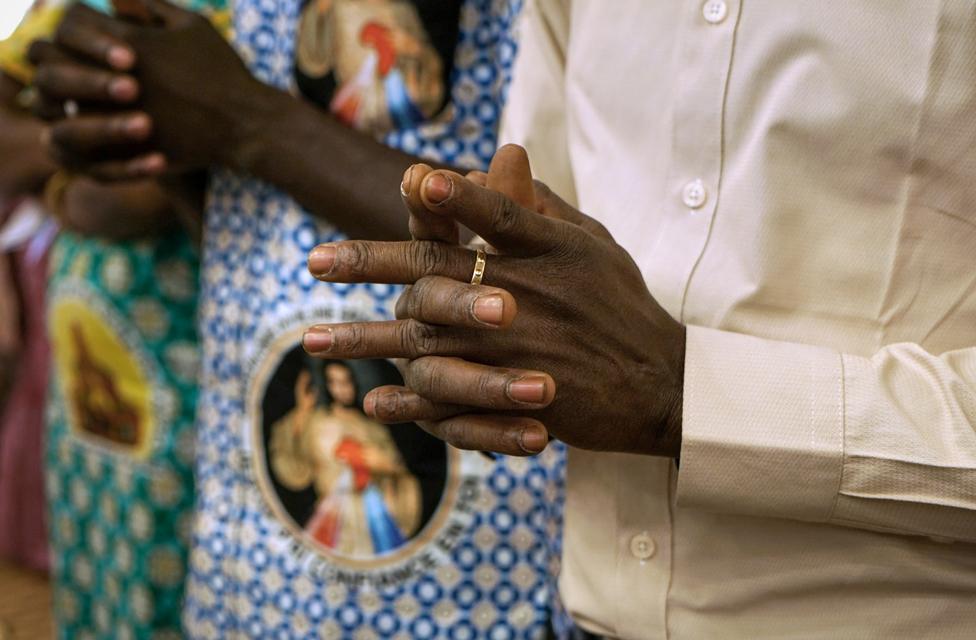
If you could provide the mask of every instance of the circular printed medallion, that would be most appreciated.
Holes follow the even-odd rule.
[[[274,516],[308,548],[330,562],[348,569],[389,567],[406,560],[443,533],[454,518],[460,495],[459,453],[413,424],[387,426],[368,418],[361,409],[364,396],[378,386],[403,384],[397,369],[387,360],[350,361],[317,359],[306,354],[299,344],[300,333],[291,332],[273,341],[258,364],[249,391],[250,414],[255,416],[251,429],[252,461],[261,489]]]

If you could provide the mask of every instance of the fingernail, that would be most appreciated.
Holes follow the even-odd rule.
[[[123,47],[113,47],[108,50],[107,57],[108,63],[113,67],[120,70],[125,70],[131,68],[135,63],[135,57],[132,51]]]
[[[375,417],[375,405],[376,403],[375,394],[371,394],[367,395],[365,399],[363,408],[366,415],[371,417]],[[331,336],[330,341],[331,343]]]
[[[538,404],[544,402],[546,397],[546,386],[547,382],[545,378],[540,376],[533,376],[511,382],[508,387],[508,394],[511,399],[520,402]]]
[[[521,447],[525,452],[534,454],[543,451],[548,444],[549,439],[547,431],[540,426],[535,425],[527,427],[521,432],[519,442]]]
[[[126,134],[133,137],[142,138],[147,136],[150,132],[151,122],[148,116],[144,115],[136,115],[126,120],[124,127]]]
[[[414,170],[414,166],[412,164],[406,171],[403,177],[400,188],[401,195],[405,198],[409,197],[410,192],[412,185],[412,175]]]
[[[473,314],[477,320],[484,323],[497,326],[502,323],[504,315],[504,300],[501,295],[493,294],[494,295],[481,296],[474,301],[473,310]]]
[[[132,168],[135,173],[142,175],[156,175],[162,173],[166,167],[166,157],[159,153],[153,153],[132,162]]]
[[[453,182],[441,174],[436,173],[431,175],[426,180],[424,189],[427,200],[434,204],[441,204],[451,197],[453,189]]]
[[[137,97],[138,89],[138,85],[133,79],[126,77],[112,79],[108,85],[108,93],[113,99],[121,101],[129,101],[133,100]]]
[[[305,332],[302,341],[303,346],[306,351],[310,353],[319,353],[327,351],[331,348],[333,339],[332,328],[312,328]]]
[[[335,246],[331,245],[322,245],[313,249],[310,254],[308,260],[308,267],[310,272],[317,277],[326,275],[332,271],[336,258],[337,251]]]

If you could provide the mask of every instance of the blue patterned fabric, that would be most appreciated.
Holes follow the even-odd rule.
[[[542,638],[551,617],[559,630],[568,628],[563,613],[553,613],[553,576],[557,571],[565,451],[558,444],[536,459],[489,459],[475,452],[447,451],[445,487],[433,516],[405,545],[368,559],[339,554],[313,542],[283,507],[281,483],[264,462],[271,447],[267,435],[270,387],[292,388],[294,375],[282,384],[279,374],[294,360],[303,327],[318,321],[389,318],[399,289],[388,285],[329,285],[315,281],[306,270],[306,255],[316,244],[343,238],[338,231],[305,212],[287,196],[261,182],[224,172],[213,178],[206,221],[200,322],[204,351],[197,467],[199,502],[192,547],[184,622],[190,638]],[[425,158],[484,169],[495,150],[497,123],[516,50],[512,27],[522,0],[468,0],[464,5],[448,115],[424,126],[396,131],[386,136],[386,143]],[[273,85],[292,90],[295,33],[301,7],[299,0],[237,0],[234,19],[235,43],[257,77]],[[297,464],[289,473],[301,478],[306,469]],[[294,412],[274,423],[288,426]]]

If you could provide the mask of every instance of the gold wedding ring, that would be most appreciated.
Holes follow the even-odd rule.
[[[484,274],[486,265],[486,254],[484,250],[478,249],[476,255],[476,259],[473,274],[471,280],[471,285],[481,285]]]

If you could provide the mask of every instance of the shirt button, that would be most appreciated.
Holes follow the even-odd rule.
[[[639,560],[646,560],[653,556],[656,550],[656,546],[652,538],[646,533],[636,534],[631,540],[630,547],[632,555]]]
[[[702,6],[702,12],[705,19],[708,23],[714,24],[718,24],[724,21],[727,16],[728,10],[727,3],[723,0],[709,0]]]
[[[704,205],[707,199],[707,190],[700,179],[696,179],[686,184],[683,189],[682,194],[682,200],[686,206],[693,209],[697,209]]]

